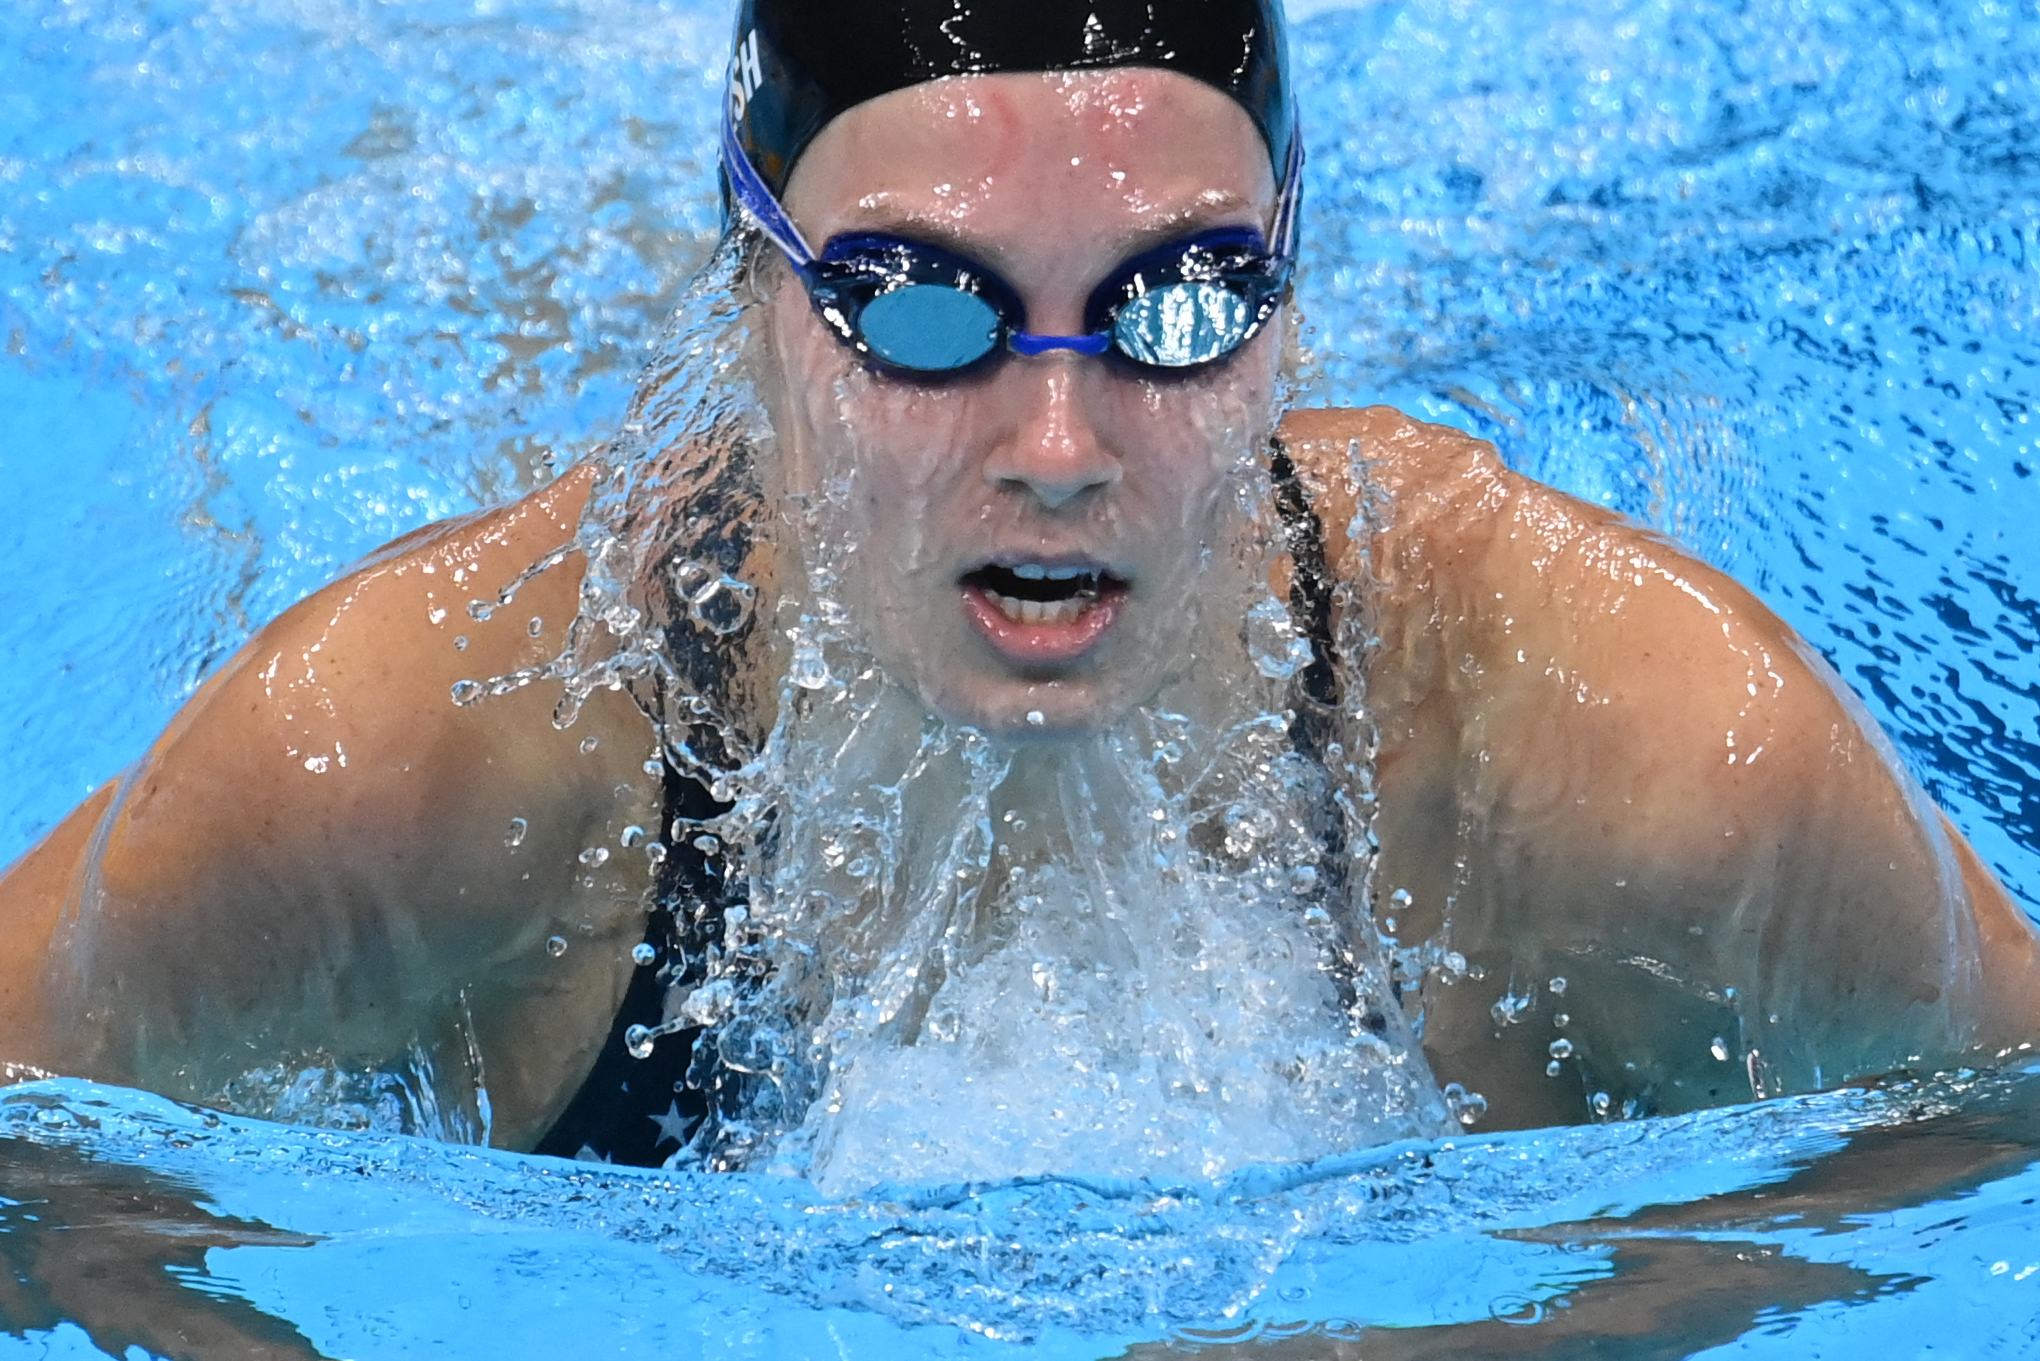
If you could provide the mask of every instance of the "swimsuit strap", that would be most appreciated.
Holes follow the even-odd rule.
[[[1304,695],[1316,704],[1335,711],[1342,697],[1333,652],[1334,589],[1326,553],[1326,533],[1295,464],[1278,440],[1271,445],[1270,468],[1274,506],[1281,521],[1293,567],[1288,607],[1311,647],[1312,659],[1301,675]]]

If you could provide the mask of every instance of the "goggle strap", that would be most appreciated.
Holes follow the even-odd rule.
[[[1294,259],[1301,193],[1304,152],[1298,111],[1293,111],[1291,139],[1278,198],[1276,217],[1271,229],[1271,251],[1275,258],[1286,266]]]
[[[737,137],[734,121],[726,108],[722,124],[723,163],[731,185],[733,197],[797,269],[804,271],[816,261],[816,255],[750,161]]]

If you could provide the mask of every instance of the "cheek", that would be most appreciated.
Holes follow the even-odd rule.
[[[1128,482],[1142,488],[1143,499],[1175,508],[1169,519],[1188,525],[1216,512],[1225,499],[1231,473],[1245,465],[1261,463],[1273,430],[1279,342],[1267,327],[1232,363],[1211,373],[1178,380],[1120,383],[1112,407],[1112,435],[1125,463]]]
[[[887,381],[868,372],[813,314],[803,294],[777,298],[771,306],[772,352],[777,369],[775,416],[789,491],[808,497],[826,537],[864,545],[855,570],[901,569],[916,566],[948,526],[969,533],[977,515],[958,503],[972,491],[970,442],[986,425],[979,395],[963,386],[926,388]]]

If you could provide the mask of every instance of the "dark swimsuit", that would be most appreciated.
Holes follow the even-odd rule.
[[[664,843],[670,850],[660,869],[646,940],[658,957],[635,972],[610,1031],[581,1089],[535,1149],[539,1154],[642,1166],[661,1166],[708,1112],[708,1095],[688,1081],[697,1031],[687,1030],[658,1038],[648,1058],[632,1058],[626,1046],[626,1031],[660,1023],[676,957],[700,958],[709,938],[719,938],[727,891],[713,858],[693,845],[699,824],[725,811],[696,780],[667,767],[664,779]],[[1338,683],[1331,643],[1333,600],[1322,526],[1291,460],[1278,444],[1270,461],[1274,498],[1295,567],[1289,608],[1311,644],[1312,660],[1300,675],[1302,698],[1291,733],[1299,751],[1317,757],[1337,715]],[[1319,830],[1327,845],[1326,865],[1344,865],[1344,822],[1329,809]],[[690,902],[703,905],[681,926],[675,907]]]

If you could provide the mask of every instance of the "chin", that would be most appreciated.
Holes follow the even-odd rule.
[[[1104,678],[1032,682],[1009,678],[951,676],[937,684],[916,687],[926,708],[945,720],[973,728],[1000,740],[1025,744],[1054,744],[1080,740],[1104,731],[1137,707],[1144,694]]]

